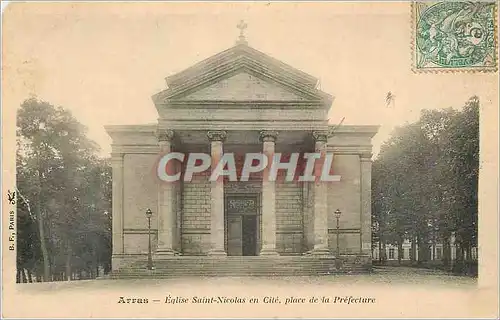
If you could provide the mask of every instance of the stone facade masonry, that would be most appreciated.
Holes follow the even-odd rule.
[[[158,186],[152,169],[157,158],[156,154],[125,154],[123,157],[124,166],[123,175],[123,214],[122,212],[123,226],[124,250],[120,253],[130,254],[134,254],[147,252],[148,245],[147,240],[147,220],[145,216],[145,212],[147,208],[153,208],[156,212],[157,204],[157,194]],[[154,241],[156,244],[156,232],[158,224],[157,215],[153,215],[151,222],[152,228],[155,233]],[[112,204],[115,206],[116,202]]]
[[[332,212],[338,208],[342,213],[339,222],[340,231],[339,242],[342,253],[359,253],[361,249],[360,239],[361,225],[361,204],[360,199],[361,191],[360,160],[359,155],[353,154],[345,154],[335,156],[333,164],[333,170],[341,175],[341,181],[330,184],[328,190],[328,202],[329,212]],[[336,242],[336,220],[333,214],[329,214],[329,247],[335,249],[337,245]]]
[[[281,254],[300,254],[302,251],[304,235],[303,220],[303,208],[302,189],[300,185],[292,182],[293,183],[276,183],[276,213],[277,235],[277,251]]]
[[[193,176],[193,180],[190,182],[183,183],[183,188],[182,203],[183,203],[181,235],[182,239],[182,250],[184,254],[194,255],[205,254],[210,250],[210,244],[211,206],[210,183],[208,180],[208,174],[198,174]]]
[[[182,253],[192,255],[203,255],[209,253],[210,221],[210,183],[208,180],[208,174],[200,174],[195,176],[192,182],[188,183],[183,183],[183,194],[182,198],[183,208],[181,214],[182,228],[181,226],[182,248]],[[278,183],[276,186],[276,213],[277,235],[277,250],[280,254],[291,255],[302,254],[304,245],[303,210],[303,198],[302,185],[295,183]]]

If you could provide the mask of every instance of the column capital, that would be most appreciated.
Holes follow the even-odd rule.
[[[366,161],[371,162],[371,159],[373,154],[370,152],[364,152],[359,154],[361,162],[362,161]]]
[[[312,134],[313,137],[316,142],[327,142],[328,136],[328,131],[324,130],[319,130],[321,131],[313,131]]]
[[[156,136],[159,142],[171,142],[174,136],[174,132],[173,130],[163,129],[158,129],[156,132]]]
[[[276,141],[278,136],[278,132],[276,131],[261,131],[259,134],[260,141],[263,142],[274,142]]]
[[[209,131],[207,132],[207,136],[210,141],[221,141],[221,142],[225,141],[225,140],[227,136],[227,132],[225,131],[222,130],[218,131]]]
[[[110,161],[112,165],[123,165],[123,158],[124,154],[122,153],[111,153],[111,157]]]

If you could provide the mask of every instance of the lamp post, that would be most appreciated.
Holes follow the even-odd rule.
[[[154,270],[152,257],[151,238],[151,223],[152,211],[148,208],[146,211],[146,216],[148,220],[148,258],[147,269],[149,270]]]
[[[341,214],[341,212],[338,208],[334,213],[334,214],[336,218],[336,253],[338,259],[340,256],[339,236],[339,221]]]

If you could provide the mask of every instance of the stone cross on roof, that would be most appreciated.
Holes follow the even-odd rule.
[[[247,27],[247,24],[242,20],[238,23],[237,28],[241,30],[240,31],[239,40],[238,39],[237,43],[242,43],[246,44],[247,42],[244,35],[244,31]]]

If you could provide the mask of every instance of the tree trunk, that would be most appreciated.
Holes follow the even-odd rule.
[[[443,248],[442,259],[443,267],[444,265],[445,269],[448,269],[450,264],[451,258],[451,250],[448,236],[443,236],[442,239]]]
[[[467,261],[472,261],[472,248],[469,244],[467,247]]]
[[[37,266],[35,269],[35,277],[37,282],[42,282],[42,276],[40,272],[41,272]]]
[[[422,238],[422,237],[419,236],[418,239],[417,244],[418,242],[418,264],[420,264],[426,261],[426,252],[428,248],[425,244]]]
[[[21,269],[23,270],[24,278],[26,279],[26,283],[29,283],[30,281],[29,270],[25,268]]]
[[[382,263],[382,242],[380,236],[379,238],[379,244],[378,242],[379,248],[379,262]]]
[[[461,244],[456,243],[455,245],[456,251],[456,261],[458,262],[462,262],[464,257],[463,256],[464,252]]]
[[[386,264],[387,259],[386,252],[386,244],[384,240],[382,243],[382,249],[381,254],[382,264]]]
[[[67,281],[71,281],[71,273],[72,275],[71,266],[71,261],[72,253],[71,246],[68,244],[66,260],[65,267],[65,271],[66,279]]]
[[[97,278],[98,269],[97,258],[96,254],[95,245],[93,249],[92,262],[91,268],[92,270],[92,277],[93,279]]]
[[[24,268],[23,268],[20,270],[21,274],[21,282],[23,283],[27,283],[26,275],[24,271]]]
[[[33,283],[33,278],[32,273],[30,269],[27,269],[28,279],[29,283]]]
[[[39,191],[37,202],[35,207],[36,209],[36,216],[38,224],[38,229],[40,240],[40,247],[42,252],[43,262],[43,277],[44,281],[49,281],[50,277],[50,266],[49,255],[46,244],[45,237],[44,223],[43,222],[40,197],[40,193]],[[41,185],[41,173],[39,169],[38,174],[40,181],[40,192],[42,188]]]
[[[411,246],[411,252],[410,259],[412,263],[413,264],[416,260],[416,237],[412,237]]]
[[[20,269],[18,268],[16,272],[16,283],[21,283],[21,278]]]
[[[403,240],[400,238],[398,242],[398,264],[401,264],[402,257],[404,253],[403,248]]]

